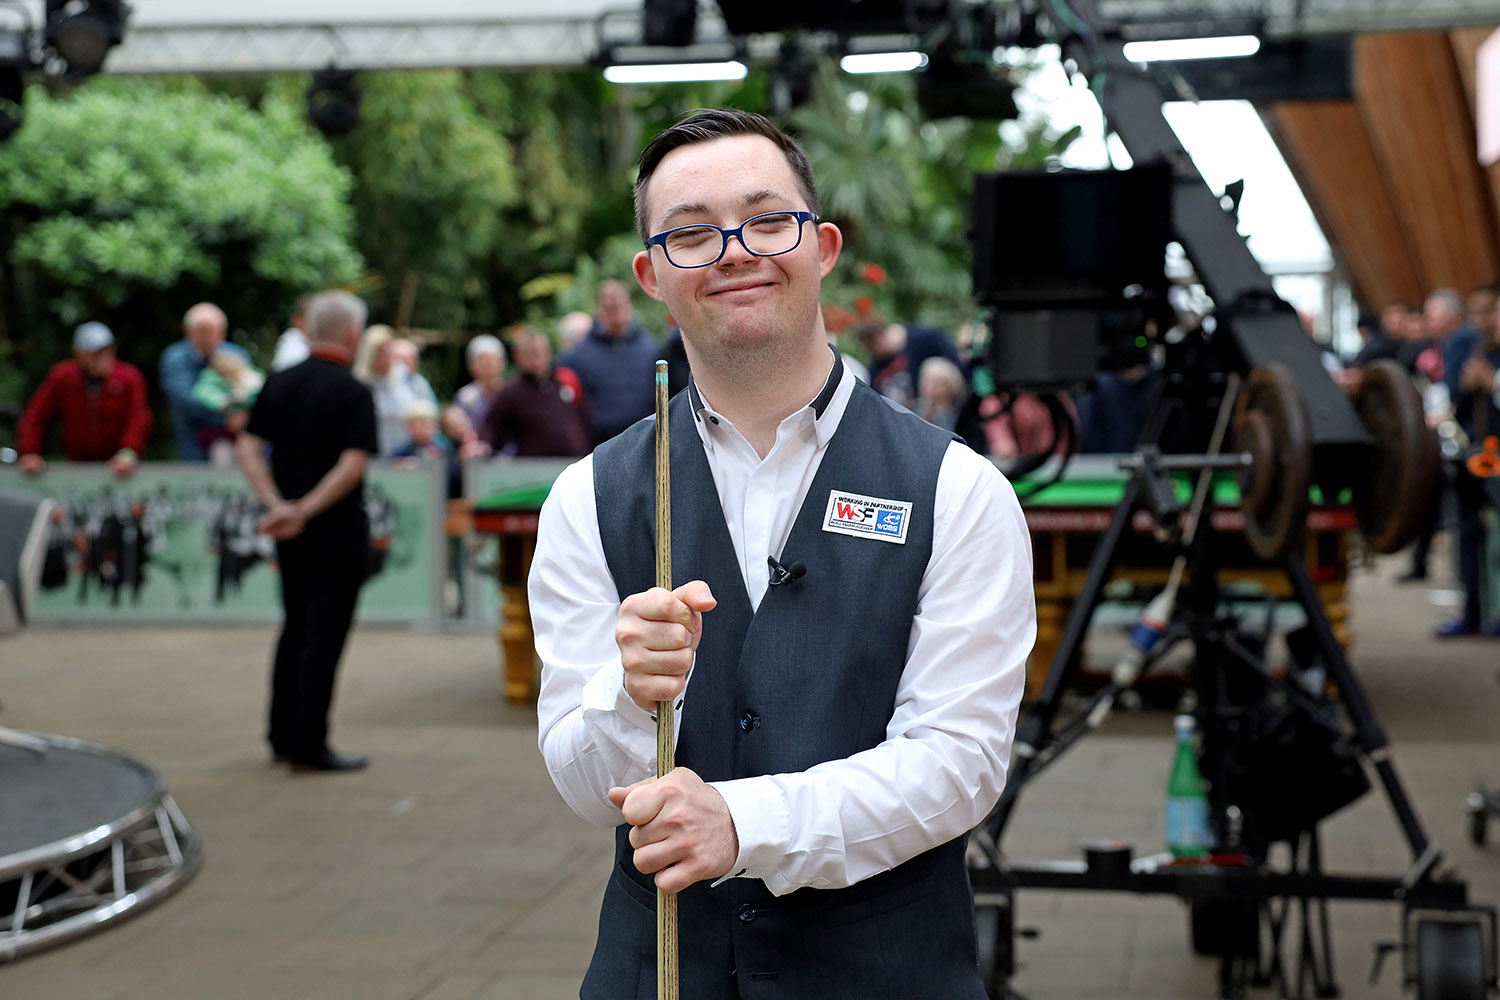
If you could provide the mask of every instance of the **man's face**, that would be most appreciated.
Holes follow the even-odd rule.
[[[1425,339],[1428,333],[1423,311],[1412,309],[1406,312],[1401,329],[1404,340],[1410,343],[1416,343]]]
[[[544,337],[530,337],[522,340],[515,346],[514,352],[516,365],[523,372],[534,377],[545,377],[551,369],[552,352],[550,344]]]
[[[598,322],[605,332],[612,337],[622,335],[629,327],[633,313],[628,293],[624,288],[617,285],[610,285],[601,288],[598,298]]]
[[[1493,334],[1495,313],[1497,298],[1493,293],[1485,290],[1477,290],[1469,296],[1467,301],[1469,317],[1469,321],[1484,334],[1487,338]]]
[[[801,241],[794,251],[773,257],[758,257],[747,252],[737,238],[732,240],[718,263],[688,270],[672,266],[659,246],[638,253],[634,263],[636,277],[647,294],[665,304],[680,326],[689,349],[708,364],[729,362],[794,345],[798,351],[807,338],[823,340],[819,303],[820,283],[836,263],[843,239],[834,225],[804,223]],[[775,144],[761,136],[737,136],[676,148],[660,161],[647,188],[646,215],[651,233],[702,222],[732,229],[755,214],[809,209],[791,167]]]
[[[500,356],[492,352],[484,352],[475,355],[468,365],[470,374],[475,381],[485,385],[497,380],[502,373],[502,368]]]
[[[75,353],[80,366],[89,377],[98,378],[103,378],[107,376],[113,364],[115,355],[113,346],[91,351],[79,351]]]
[[[1463,317],[1455,312],[1441,299],[1432,298],[1425,301],[1423,313],[1427,335],[1435,337],[1444,337],[1460,324]]]
[[[1407,309],[1400,305],[1392,305],[1385,308],[1381,315],[1381,325],[1383,330],[1393,337],[1401,337]]]
[[[206,357],[210,356],[225,342],[226,332],[226,322],[218,316],[210,313],[204,313],[194,318],[193,322],[186,328],[186,338]]]

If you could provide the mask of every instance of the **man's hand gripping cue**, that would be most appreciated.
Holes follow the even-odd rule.
[[[672,591],[656,588],[626,598],[620,607],[615,638],[621,651],[626,693],[641,707],[654,712],[659,701],[675,701],[684,689],[702,631],[702,613],[713,609],[717,602],[703,581],[692,581]]]
[[[727,875],[738,855],[738,839],[724,798],[690,769],[677,768],[661,779],[653,778],[609,791],[609,797],[632,827],[630,838],[636,866],[643,873],[656,875],[656,885],[664,892],[677,893],[696,882]],[[717,605],[706,583],[694,580],[670,592],[658,587],[629,597],[622,603],[615,636],[621,652],[626,691],[637,704],[654,712],[658,701],[675,701],[684,689],[702,631],[703,614]]]

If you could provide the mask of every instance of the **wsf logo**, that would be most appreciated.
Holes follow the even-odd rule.
[[[876,512],[875,508],[867,506],[861,506],[835,501],[835,518],[839,521],[854,524],[862,524],[869,523],[875,518]]]
[[[900,544],[904,544],[912,506],[910,502],[883,499],[861,495],[841,493],[835,490],[830,492],[823,530],[861,538],[870,538]]]

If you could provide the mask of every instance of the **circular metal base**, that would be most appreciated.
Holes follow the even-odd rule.
[[[167,897],[195,874],[201,859],[201,842],[151,767],[111,749],[72,738],[0,729],[0,788],[5,788],[6,808],[0,811],[0,962],[9,961],[107,926]]]

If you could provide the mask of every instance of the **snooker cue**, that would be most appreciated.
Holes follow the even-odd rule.
[[[655,399],[656,569],[656,585],[669,591],[673,589],[671,561],[670,450],[668,419],[668,363],[659,359],[655,366]],[[679,1000],[678,923],[676,897],[657,888],[657,1000]],[[657,778],[665,775],[674,768],[674,706],[671,700],[657,702]]]

